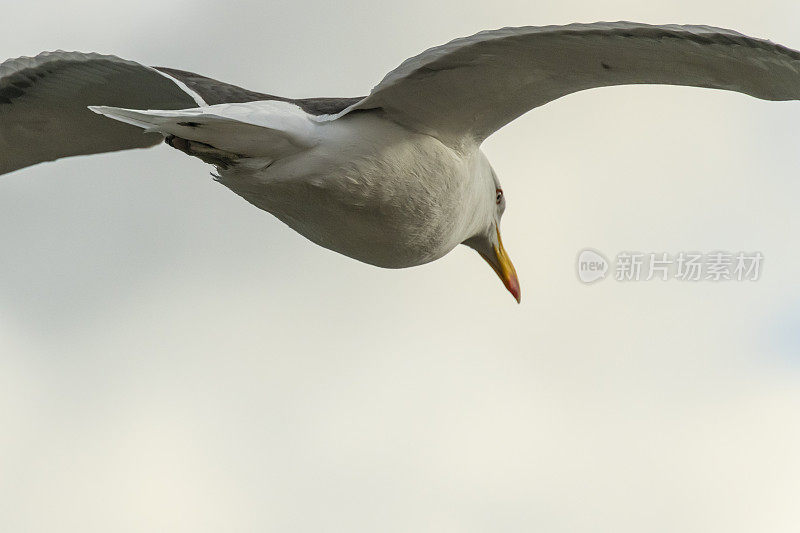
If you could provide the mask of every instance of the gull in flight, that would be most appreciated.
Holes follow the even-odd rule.
[[[494,270],[517,301],[521,300],[519,280],[501,240],[500,223],[506,204],[500,182],[480,147],[488,136],[527,111],[574,92],[597,87],[631,84],[668,84],[732,90],[767,100],[800,100],[800,52],[726,29],[691,25],[650,25],[626,22],[509,28],[482,32],[421,52],[391,71],[366,97],[294,99],[251,91],[189,72],[163,67],[150,67],[109,55],[59,51],[8,60],[0,64],[0,174],[64,157],[154,146],[162,142],[216,167],[215,179],[253,205],[267,211],[315,243],[358,260],[385,268],[408,268],[438,259],[461,243],[476,250]]]

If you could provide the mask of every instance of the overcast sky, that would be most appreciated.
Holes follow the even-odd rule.
[[[400,271],[381,270],[319,248],[211,180],[208,166],[167,147],[60,161],[0,176],[0,529],[11,532],[439,532],[795,532],[800,519],[800,303],[797,199],[800,195],[800,102],[773,103],[712,90],[647,86],[609,88],[571,95],[531,112],[495,134],[483,146],[507,193],[504,240],[522,282],[523,302],[518,307],[479,255],[463,247],[431,265]],[[410,0],[403,2],[144,2],[16,2],[3,6],[0,56],[13,57],[57,49],[105,52],[151,64],[190,70],[257,90],[293,97],[362,95],[405,58],[456,37],[495,27],[617,20],[718,25],[800,49],[800,5],[794,0],[647,2]],[[601,282],[587,287],[576,279],[574,259],[587,246],[613,257],[619,252],[760,251],[766,258],[757,282]]]

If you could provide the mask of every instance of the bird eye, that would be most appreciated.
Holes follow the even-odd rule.
[[[496,203],[499,205],[501,202],[503,198],[503,193],[501,189],[496,189]]]

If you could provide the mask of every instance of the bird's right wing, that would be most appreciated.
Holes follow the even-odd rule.
[[[145,134],[139,129],[123,123],[108,120],[88,110],[88,105],[104,105],[148,109],[181,109],[204,105],[203,100],[182,82],[153,68],[108,55],[58,51],[8,60],[0,64],[0,175],[41,162],[71,156],[153,146],[164,138],[159,134]]]
[[[407,60],[385,77],[366,98],[342,112],[341,116],[353,111],[381,108],[392,120],[456,146],[467,140],[480,142],[504,125],[532,109],[569,94],[590,88],[628,84],[669,84],[733,90],[768,100],[800,99],[800,53],[765,40],[752,38],[730,30],[705,26],[677,25],[656,26],[629,22],[600,23],[557,26],[508,28],[481,32],[428,50]]]

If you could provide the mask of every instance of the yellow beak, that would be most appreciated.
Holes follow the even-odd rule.
[[[494,257],[489,257],[481,252],[481,255],[497,274],[507,289],[514,297],[519,304],[521,300],[521,294],[519,282],[515,269],[503,245],[498,228],[497,229],[497,239],[498,245],[493,247],[494,253]]]

